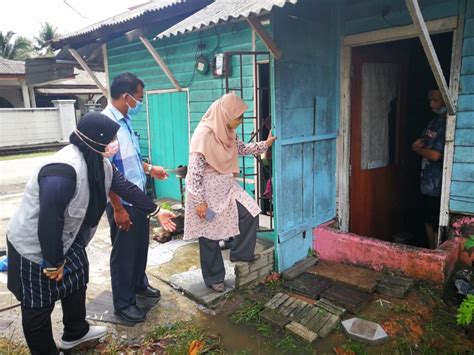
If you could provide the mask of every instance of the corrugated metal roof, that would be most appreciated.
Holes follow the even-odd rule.
[[[65,35],[55,40],[54,42],[57,42],[76,37],[98,30],[105,27],[112,26],[122,23],[124,23],[144,15],[148,13],[155,12],[178,4],[187,2],[189,0],[152,0],[142,5],[140,5],[120,14],[94,24],[87,27],[78,31]]]
[[[206,27],[242,17],[247,17],[251,14],[259,15],[265,12],[271,11],[273,7],[282,7],[289,3],[296,4],[298,0],[216,0],[216,1],[165,31],[156,36],[155,39],[167,37],[197,30]]]
[[[7,60],[9,59],[0,58],[0,75],[24,75],[25,73],[25,63],[21,61]]]

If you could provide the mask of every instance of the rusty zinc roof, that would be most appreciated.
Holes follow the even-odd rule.
[[[22,61],[17,61],[0,58],[0,75],[24,75],[25,73],[25,63]]]
[[[166,30],[155,37],[157,39],[190,32],[231,20],[248,17],[251,14],[259,15],[271,11],[275,7],[282,7],[289,3],[296,4],[298,0],[217,0],[206,7]]]

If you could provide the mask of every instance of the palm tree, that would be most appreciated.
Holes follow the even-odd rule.
[[[16,36],[13,31],[7,31],[6,34],[0,31],[0,57],[7,59],[14,60],[23,60],[30,56],[33,48],[32,47],[31,41],[24,37],[20,36]]]
[[[36,44],[35,49],[45,56],[49,56],[54,55],[54,51],[51,46],[51,41],[59,37],[60,36],[57,31],[57,27],[55,27],[51,24],[47,22],[41,24],[41,28],[38,37],[34,37]]]

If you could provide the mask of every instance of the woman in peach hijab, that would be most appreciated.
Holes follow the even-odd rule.
[[[258,225],[258,216],[261,211],[254,199],[245,192],[235,179],[240,173],[237,155],[250,155],[263,153],[270,147],[275,139],[270,133],[266,141],[256,143],[246,144],[236,138],[236,128],[242,123],[243,115],[248,108],[244,101],[233,93],[229,93],[214,102],[200,121],[191,139],[188,171],[186,179],[186,198],[184,240],[199,239],[201,268],[205,284],[217,292],[222,292],[226,289],[224,284],[225,272],[224,263],[218,241],[236,237],[230,252],[230,261],[252,261],[258,259],[259,255],[254,253],[256,242],[256,233]]]

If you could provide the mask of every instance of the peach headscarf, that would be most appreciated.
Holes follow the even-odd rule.
[[[235,130],[228,127],[227,123],[233,119],[240,117],[249,107],[242,99],[233,93],[229,93],[224,95],[213,103],[203,117],[195,130],[191,140],[190,149],[190,153],[199,153],[203,154],[208,164],[220,173],[225,174],[231,173],[235,174],[239,174],[238,156]]]

